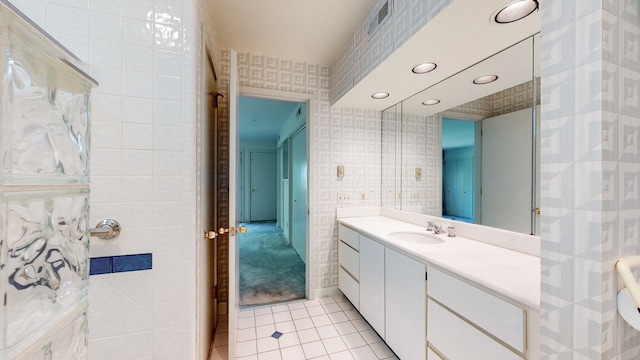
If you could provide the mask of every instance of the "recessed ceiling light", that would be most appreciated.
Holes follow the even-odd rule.
[[[416,74],[422,74],[427,73],[434,70],[437,66],[435,63],[424,63],[416,65],[412,68],[412,72]]]
[[[383,99],[389,97],[390,94],[386,92],[379,92],[371,95],[372,98],[377,99]]]
[[[539,8],[539,4],[537,0],[515,0],[497,12],[493,18],[496,23],[501,24],[505,24],[517,21],[526,17],[531,14]]]
[[[429,99],[431,100],[426,100],[421,103],[424,105],[435,105],[441,102],[437,99]]]
[[[478,85],[487,84],[496,81],[498,78],[498,76],[496,75],[487,75],[476,78],[477,79],[473,80],[473,83]]]

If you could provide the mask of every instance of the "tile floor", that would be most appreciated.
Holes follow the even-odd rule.
[[[302,360],[306,359],[329,360],[361,360],[398,359],[370,326],[343,296],[310,300],[294,301],[272,305],[241,309],[238,322],[236,360]],[[221,318],[225,323],[218,325],[211,360],[227,359],[226,329],[226,318]]]

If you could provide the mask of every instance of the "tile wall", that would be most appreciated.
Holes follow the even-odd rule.
[[[195,2],[184,0],[14,0],[14,4],[86,63],[88,72],[101,84],[92,94],[91,195],[91,225],[105,218],[114,218],[120,221],[123,230],[119,239],[108,241],[91,238],[91,257],[149,253],[153,254],[153,270],[90,276],[90,359],[170,359],[195,357],[195,228],[196,209],[195,76],[197,36]]]
[[[613,268],[617,257],[640,254],[640,198],[638,194],[640,163],[640,143],[637,135],[640,130],[640,59],[638,55],[640,44],[640,5],[637,1],[607,1],[551,0],[542,2],[541,169],[542,173],[541,200],[542,283],[541,314],[541,349],[543,359],[637,359],[640,355],[640,332],[629,327],[616,312],[616,293],[620,283]]]

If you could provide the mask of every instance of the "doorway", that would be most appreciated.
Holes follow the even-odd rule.
[[[443,198],[442,211],[443,217],[473,223],[475,222],[475,192],[476,184],[475,180],[476,146],[475,142],[476,134],[476,122],[446,118],[442,118],[442,165],[443,173],[442,180]]]
[[[240,222],[247,228],[247,232],[237,238],[239,257],[239,306],[259,305],[306,298],[306,199],[307,195],[306,176],[307,153],[306,148],[306,122],[307,106],[305,102],[278,100],[240,95],[238,103],[238,124],[240,155]]]

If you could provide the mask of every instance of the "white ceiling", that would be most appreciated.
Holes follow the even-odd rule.
[[[230,48],[240,52],[246,52],[325,65],[331,65],[348,43],[356,31],[363,23],[378,1],[373,0],[220,0],[211,0],[213,6],[215,27],[224,48]]]

